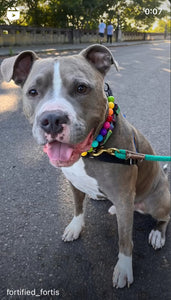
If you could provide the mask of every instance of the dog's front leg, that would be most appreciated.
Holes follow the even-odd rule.
[[[72,220],[69,224],[65,229],[64,233],[62,237],[62,240],[66,242],[72,241],[78,239],[84,225],[84,205],[85,193],[84,193],[77,189],[71,184],[72,192],[73,190],[74,200],[74,216]]]
[[[130,286],[130,285],[133,281],[132,259],[132,251],[133,245],[132,238],[133,216],[133,200],[134,199],[130,200],[130,197],[124,197],[124,202],[122,198],[119,204],[120,205],[116,207],[116,212],[118,225],[119,241],[119,250],[118,261],[114,269],[113,278],[113,286],[117,288],[122,288],[126,285]]]

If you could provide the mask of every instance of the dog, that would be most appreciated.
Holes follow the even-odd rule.
[[[132,239],[133,216],[134,210],[150,215],[157,220],[157,226],[150,232],[149,242],[155,250],[164,247],[166,230],[170,217],[170,195],[167,177],[158,162],[128,160],[124,162],[106,161],[106,155],[104,160],[93,156],[99,146],[92,148],[93,143],[97,144],[97,139],[106,122],[110,124],[110,136],[103,146],[103,150],[113,147],[120,149],[126,149],[135,152],[155,155],[154,151],[145,137],[125,119],[119,111],[113,108],[113,113],[109,114],[110,108],[107,96],[104,90],[104,77],[112,65],[118,68],[117,63],[107,47],[96,44],[83,50],[78,54],[66,57],[41,59],[32,51],[25,51],[13,57],[7,58],[1,63],[1,72],[5,81],[13,81],[22,88],[24,113],[32,125],[33,135],[39,145],[43,145],[51,164],[56,167],[60,167],[71,185],[74,198],[74,217],[65,230],[63,236],[63,242],[69,242],[75,240],[79,237],[84,224],[84,202],[86,194],[96,200],[107,199],[111,201],[112,205],[109,213],[116,213],[119,237],[119,249],[118,260],[113,273],[113,286],[118,288],[129,287],[133,282],[132,257],[133,244]],[[106,121],[109,117],[113,117],[111,123]],[[103,142],[106,135],[102,135]]]

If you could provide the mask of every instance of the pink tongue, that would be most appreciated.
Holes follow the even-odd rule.
[[[62,143],[58,142],[51,142],[53,143],[49,143],[44,146],[44,152],[47,153],[48,156],[50,160],[65,161],[71,160],[70,159],[74,149],[70,146],[67,144]]]

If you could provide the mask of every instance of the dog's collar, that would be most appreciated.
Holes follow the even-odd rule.
[[[85,157],[94,158],[104,162],[115,163],[119,164],[130,165],[137,164],[137,160],[131,159],[124,160],[116,157],[112,155],[112,157],[110,154],[107,148],[105,151],[101,151],[104,147],[105,144],[111,135],[115,126],[117,116],[120,112],[120,107],[115,103],[115,99],[112,94],[112,92],[108,84],[106,82],[105,84],[105,88],[104,90],[106,94],[108,101],[109,108],[108,111],[108,116],[106,120],[103,125],[102,129],[101,129],[99,134],[96,138],[92,143],[90,150],[81,154],[82,157]],[[103,152],[100,154],[99,156],[99,152]]]
[[[106,84],[107,88],[105,90],[108,101],[108,115],[103,125],[103,126],[95,140],[93,140],[90,150],[81,154],[82,157],[88,156],[93,156],[93,154],[98,152],[98,150],[102,148],[105,144],[111,135],[115,126],[117,115],[118,115],[120,111],[120,107],[115,103],[115,99],[112,94],[111,89],[110,89],[108,84]]]

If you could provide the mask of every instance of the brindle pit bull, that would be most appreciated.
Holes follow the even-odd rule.
[[[84,225],[84,201],[86,193],[94,199],[109,199],[113,205],[109,212],[116,212],[119,236],[119,250],[118,261],[114,269],[113,278],[113,286],[119,288],[129,285],[133,282],[132,257],[133,244],[132,239],[133,215],[134,210],[150,215],[157,220],[157,227],[150,232],[149,242],[155,250],[164,246],[166,229],[169,221],[170,199],[167,177],[161,168],[158,162],[151,162],[145,161],[130,165],[110,163],[86,157],[81,157],[81,153],[90,149],[93,140],[99,133],[108,115],[108,102],[104,90],[104,77],[112,65],[118,66],[111,53],[106,47],[99,45],[92,45],[79,54],[67,57],[39,59],[33,51],[25,51],[16,56],[3,60],[1,70],[5,82],[13,79],[16,84],[21,86],[23,94],[23,103],[25,115],[33,126],[33,135],[39,145],[43,145],[49,157],[50,163],[56,167],[61,167],[64,174],[71,184],[74,196],[75,208],[73,219],[64,231],[63,240],[67,243],[78,238]],[[105,145],[105,148],[112,147],[148,154],[154,154],[152,147],[143,135],[136,129],[119,113],[116,119],[115,127],[111,136]]]

